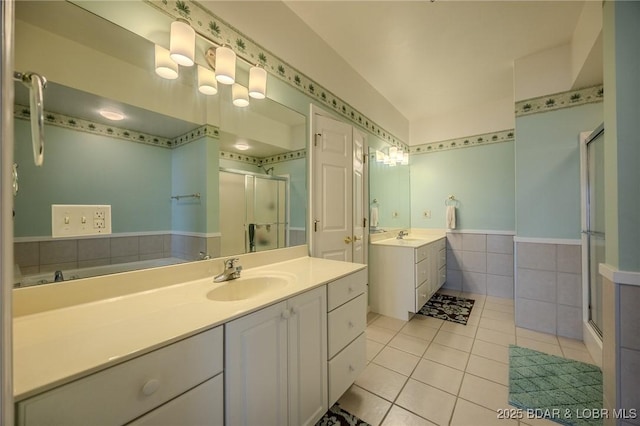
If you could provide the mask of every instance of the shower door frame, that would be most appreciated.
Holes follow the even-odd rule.
[[[590,199],[589,166],[588,145],[599,137],[604,134],[604,124],[602,124],[592,131],[580,133],[580,157],[581,191],[582,261],[583,315],[583,339],[592,357],[601,366],[602,354],[602,336],[601,331],[595,323],[592,323],[591,318],[590,306],[591,302],[591,271],[590,264],[591,260],[590,251]]]

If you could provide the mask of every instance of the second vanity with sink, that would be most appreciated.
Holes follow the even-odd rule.
[[[446,234],[444,232],[427,234],[413,233],[400,239],[395,237],[378,240],[371,243],[369,268],[370,280],[370,305],[373,312],[407,321],[412,314],[417,312],[446,281]]]
[[[262,261],[254,254],[239,256],[244,268],[239,279],[215,283],[212,277],[220,271],[220,259],[98,278],[91,282],[69,282],[70,288],[45,286],[15,293],[16,315],[14,319],[14,388],[17,425],[157,425],[314,424],[354,381],[366,363],[365,339],[367,266],[307,257],[301,249],[284,249]],[[88,292],[81,301],[64,300],[82,287]],[[170,284],[181,276],[184,282]]]

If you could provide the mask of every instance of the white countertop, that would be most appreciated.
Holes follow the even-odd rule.
[[[372,242],[372,246],[373,245],[395,246],[402,247],[417,248],[433,242],[446,237],[446,235],[433,234],[429,235],[422,235],[416,236],[410,235],[401,239],[394,238],[390,238],[374,242]]]
[[[230,302],[211,301],[205,296],[210,290],[225,283],[214,284],[212,277],[182,283],[151,290],[14,318],[14,397],[18,401],[99,370],[153,350],[259,309],[365,268],[365,265],[305,257],[291,260],[244,270],[242,276],[262,276],[272,274],[289,275],[295,279],[295,285],[273,290],[254,298]]]

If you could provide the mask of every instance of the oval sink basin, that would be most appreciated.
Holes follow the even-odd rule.
[[[288,285],[292,282],[291,278],[280,276],[271,275],[269,276],[251,277],[241,278],[229,281],[208,292],[206,296],[209,299],[215,301],[236,301],[248,299],[256,297],[273,290],[282,288]]]

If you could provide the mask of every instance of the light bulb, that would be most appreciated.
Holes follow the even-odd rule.
[[[223,84],[232,84],[235,82],[236,60],[236,55],[233,50],[225,46],[218,47],[215,52],[216,59],[215,60],[215,72],[217,81]]]
[[[240,84],[235,83],[232,87],[232,97],[234,105],[240,107],[245,107],[249,105],[248,89]]]
[[[178,78],[178,64],[173,61],[170,57],[169,51],[161,46],[155,45],[155,71],[159,76],[163,78],[172,80]]]
[[[256,99],[264,99],[266,96],[266,89],[267,73],[265,69],[261,67],[257,66],[250,67],[249,82],[249,96]]]
[[[180,65],[187,66],[194,66],[195,44],[195,30],[186,22],[179,20],[173,22],[171,25],[170,42],[170,56],[173,61]]]
[[[217,82],[215,77],[215,73],[211,70],[202,66],[198,65],[197,69],[198,75],[197,74],[198,82],[198,90],[202,93],[206,95],[215,95],[218,91],[217,86]]]

